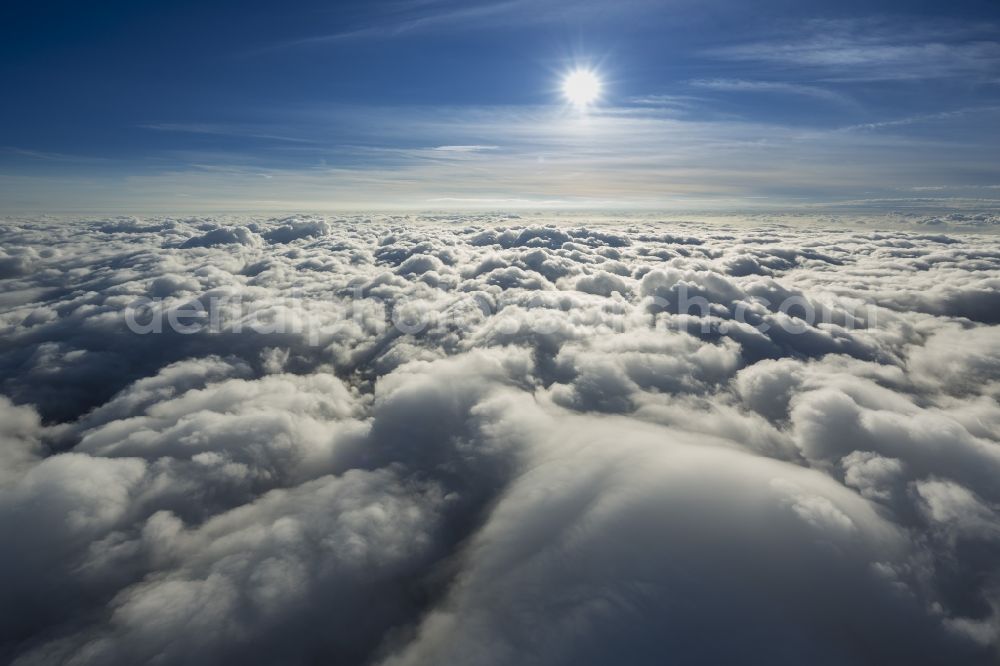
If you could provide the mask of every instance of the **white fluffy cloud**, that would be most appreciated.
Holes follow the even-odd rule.
[[[778,664],[993,663],[1000,651],[1000,255],[993,235],[754,221],[552,220],[458,215],[431,217],[113,219],[92,221],[18,220],[0,225],[0,526],[10,538],[0,557],[0,658],[19,664],[343,663],[388,665],[631,663],[724,663],[746,659]]]

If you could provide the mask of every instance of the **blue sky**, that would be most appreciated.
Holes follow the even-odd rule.
[[[1000,3],[990,1],[941,2],[594,0],[303,2],[32,2],[13,0],[0,9],[0,71],[5,91],[0,111],[0,209],[6,211],[174,211],[435,208],[575,208],[754,209],[808,207],[996,206],[1000,188]],[[583,112],[565,103],[560,91],[560,78],[579,66],[594,68],[605,82],[601,101]]]

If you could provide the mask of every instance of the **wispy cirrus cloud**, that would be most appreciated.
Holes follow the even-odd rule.
[[[804,201],[832,201],[862,193],[880,197],[905,188],[997,183],[996,139],[982,129],[992,126],[991,114],[941,117],[949,131],[980,129],[981,139],[974,145],[944,143],[932,136],[819,128],[694,113],[677,114],[670,109],[642,106],[596,109],[584,119],[549,107],[409,108],[402,124],[398,110],[373,108],[317,112],[310,125],[300,114],[297,127],[303,137],[324,137],[325,143],[289,157],[285,143],[246,153],[173,152],[161,162],[120,175],[124,184],[94,182],[94,177],[58,182],[58,190],[69,206],[108,208],[113,202],[130,209],[163,210],[175,208],[180,195],[214,209],[407,207],[429,203],[486,201],[531,202],[616,202],[623,207],[715,206],[754,199],[775,206]],[[33,181],[26,173],[0,180],[0,197],[21,202],[19,209],[57,208],[56,202],[45,194],[54,187],[53,180]],[[939,164],[963,161],[963,171],[943,174]],[[346,128],[356,143],[347,143],[332,128]],[[292,123],[285,117],[274,128]]]
[[[461,26],[466,29],[495,28],[500,26],[545,24],[563,21],[569,11],[577,21],[585,21],[600,17],[628,14],[646,6],[657,6],[656,0],[621,0],[613,4],[594,0],[490,0],[483,2],[469,3],[452,0],[412,0],[395,4],[392,9],[370,16],[354,25],[332,30],[328,32],[275,43],[262,50],[267,51],[309,47],[368,38],[389,38]],[[673,0],[674,4],[685,4],[690,0]]]
[[[53,162],[78,163],[107,162],[106,158],[94,156],[78,155],[65,153],[22,148],[11,146],[0,146],[0,155],[5,155],[16,158],[22,158],[36,161]]]
[[[380,37],[391,37],[436,28],[441,28],[457,24],[476,24],[486,20],[496,20],[516,15],[530,4],[530,0],[503,0],[483,3],[470,6],[449,2],[432,1],[418,1],[399,4],[398,9],[387,16],[383,15],[360,25],[330,32],[277,43],[271,46],[269,50],[307,47],[363,38]]]
[[[629,98],[626,103],[637,106],[653,108],[662,110],[685,111],[697,108],[710,101],[710,97],[681,94],[648,94]]]
[[[889,128],[903,127],[925,123],[958,119],[974,114],[988,114],[1000,111],[1000,106],[989,106],[985,107],[975,107],[958,109],[933,113],[921,114],[886,120],[852,125],[842,128],[843,131],[879,130]]]
[[[691,81],[690,85],[700,88],[726,92],[765,93],[792,95],[802,96],[827,101],[849,106],[855,106],[856,102],[849,96],[829,89],[817,86],[777,81],[746,80],[738,79],[701,79]]]
[[[794,69],[806,69],[821,72],[827,80],[849,81],[915,80],[950,77],[985,79],[993,78],[1000,65],[1000,30],[996,26],[952,24],[946,26],[917,23],[902,25],[897,22],[869,20],[810,20],[788,31],[745,43],[719,47],[706,51],[706,55],[723,60],[766,63]]]
[[[223,136],[227,136],[283,142],[296,143],[313,143],[312,139],[273,133],[259,127],[243,124],[205,123],[146,123],[139,125],[140,128],[154,131]]]
[[[470,145],[443,145],[434,147],[432,150],[439,152],[464,153],[485,152],[499,150],[500,147],[496,145],[488,145],[472,144]]]

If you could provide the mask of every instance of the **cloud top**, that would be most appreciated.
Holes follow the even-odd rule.
[[[0,264],[0,528],[16,536],[0,554],[0,656],[16,664],[441,664],[596,664],[717,663],[753,659],[774,664],[993,663],[1000,645],[1000,385],[998,309],[1000,259],[987,217],[906,224],[804,224],[792,218],[698,222],[444,214],[421,216],[174,218],[67,221],[21,219],[2,224]]]

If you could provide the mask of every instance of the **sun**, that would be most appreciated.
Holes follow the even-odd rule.
[[[563,81],[562,89],[564,95],[570,103],[581,108],[588,106],[599,98],[602,86],[601,82],[595,72],[587,69],[576,69],[568,74]]]

